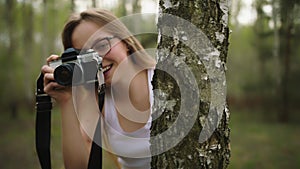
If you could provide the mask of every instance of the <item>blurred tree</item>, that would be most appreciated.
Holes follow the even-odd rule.
[[[92,7],[95,8],[97,7],[96,0],[92,0]]]
[[[259,73],[258,75],[260,80],[256,87],[256,99],[259,103],[264,111],[263,111],[265,120],[268,120],[268,113],[269,103],[271,99],[274,103],[273,99],[275,94],[274,91],[276,86],[275,81],[272,74],[279,76],[275,69],[269,69],[268,66],[269,63],[274,61],[277,58],[274,58],[273,48],[274,46],[272,42],[274,38],[274,28],[270,27],[270,22],[272,22],[272,14],[266,13],[264,9],[266,6],[270,7],[271,5],[268,0],[256,0],[254,5],[256,9],[257,15],[257,19],[255,20],[253,28],[255,33],[255,39],[251,42],[257,51],[259,62],[258,61],[259,67]]]
[[[7,50],[5,53],[4,57],[7,58],[3,61],[5,61],[4,68],[6,77],[4,83],[5,87],[3,88],[8,89],[10,88],[12,90],[3,90],[3,96],[6,97],[8,106],[12,117],[17,118],[18,99],[19,95],[18,94],[16,78],[16,73],[17,69],[13,69],[11,65],[15,66],[17,54],[18,42],[17,36],[18,36],[16,28],[17,28],[16,9],[17,4],[16,0],[6,0],[5,3],[5,15],[6,20],[5,21],[7,26],[8,38],[7,40],[8,44]]]
[[[140,13],[141,11],[141,4],[140,0],[134,0],[132,4],[132,13]]]
[[[48,15],[48,1],[50,0],[43,0],[43,37],[47,37],[48,33],[49,16]],[[49,50],[49,43],[48,38],[43,38],[44,42],[43,40],[42,50],[43,48],[42,53],[42,54],[45,58],[48,54]]]
[[[132,13],[135,14],[139,14],[141,13],[141,9],[140,0],[134,0],[132,4]],[[141,18],[139,17],[136,19],[132,20],[133,31],[135,32],[142,27],[139,23],[141,23],[140,19],[141,21]]]
[[[119,0],[118,3],[118,5],[116,11],[115,10],[115,15],[119,17],[126,16],[127,14],[126,4],[126,0]]]
[[[220,83],[225,85],[225,82],[208,75],[208,68],[198,56],[203,54],[193,51],[196,48],[203,52],[216,49],[217,61],[211,54],[204,59],[212,63],[212,69],[220,63],[225,64],[227,56],[228,42],[229,32],[227,18],[228,17],[229,1],[225,0],[221,1],[207,0],[175,0],[169,1],[159,0],[160,13],[158,19],[159,45],[158,43],[157,68],[153,81],[153,87],[158,93],[155,94],[154,105],[153,120],[151,131],[151,151],[156,155],[152,157],[151,168],[203,168],[201,169],[216,168],[220,169],[228,167],[230,153],[229,146],[229,130],[228,126],[229,114],[224,106],[221,111],[217,110],[213,114],[222,120],[218,124],[212,117],[210,126],[212,129],[214,124],[219,126],[213,132],[211,136],[207,133],[205,142],[199,142],[199,135],[206,125],[205,120],[211,112],[210,105],[212,102],[222,98],[212,97],[210,92],[219,92],[217,88],[209,88],[213,84]],[[196,79],[196,87],[201,89],[200,100],[198,104],[197,98],[197,92],[193,90],[194,84],[193,80],[185,70],[188,67],[192,72]],[[210,47],[197,31],[193,31],[192,26],[186,22],[194,25],[206,35],[214,47]],[[179,139],[184,135],[184,131],[195,115],[197,120],[184,139]],[[180,142],[165,152],[164,148],[177,141],[176,140]],[[166,131],[171,133],[163,140],[159,139]],[[180,17],[180,20],[172,20],[174,16]],[[191,102],[182,96],[187,95]],[[169,17],[163,14],[173,15],[173,17]],[[196,110],[196,114],[190,115]],[[182,84],[181,89],[178,83]],[[175,74],[170,75],[171,71]],[[176,69],[174,73],[172,68]],[[197,103],[191,103],[195,100]],[[178,119],[180,115],[182,119]]]
[[[230,22],[230,24],[234,25],[237,29],[239,26],[239,24],[238,17],[242,7],[242,0],[235,0],[237,1],[233,1],[231,4],[231,19],[229,20]]]
[[[280,30],[280,43],[279,52],[282,65],[281,73],[280,88],[281,106],[279,110],[279,115],[278,117],[280,122],[287,122],[289,119],[290,113],[290,109],[289,104],[290,100],[289,95],[290,95],[289,91],[290,85],[290,68],[292,52],[293,35],[295,31],[295,29],[294,31],[296,19],[300,17],[297,13],[298,11],[296,10],[298,5],[300,5],[300,0],[292,0],[288,1],[284,0],[280,0],[280,18],[281,26],[279,32]]]
[[[43,14],[43,22],[44,20],[43,27],[43,57],[48,57],[48,56],[50,52],[52,53],[55,51],[57,51],[56,46],[55,46],[58,40],[58,36],[61,30],[61,27],[58,27],[59,23],[59,14],[60,14],[59,10],[61,10],[63,6],[60,7],[56,0],[43,0],[43,5],[44,3],[43,9],[44,7]]]
[[[74,12],[75,10],[75,0],[71,0],[71,11]]]
[[[32,0],[23,0],[22,5],[23,16],[22,21],[23,21],[22,25],[23,29],[23,49],[22,54],[27,54],[26,57],[22,57],[24,64],[23,62],[24,82],[24,87],[23,87],[25,94],[25,101],[29,103],[25,104],[29,107],[33,105],[32,103],[33,101],[32,82],[34,78],[32,75],[33,74],[32,65],[32,59],[33,61],[32,54],[33,48],[34,43],[32,43],[34,39],[33,40],[34,30],[34,23],[33,25],[34,19],[34,13],[32,5]]]

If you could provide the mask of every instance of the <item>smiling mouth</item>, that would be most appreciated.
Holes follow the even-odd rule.
[[[102,72],[103,70],[103,74],[104,73],[108,72],[111,68],[113,64],[103,67]]]

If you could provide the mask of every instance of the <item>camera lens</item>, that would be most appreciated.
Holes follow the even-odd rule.
[[[76,68],[76,75],[74,75],[74,72],[75,64],[73,63],[69,63],[67,64],[63,64],[57,67],[54,72],[54,78],[57,83],[64,86],[71,86],[73,80],[73,83],[78,83],[78,82],[80,78],[78,75],[78,73],[81,74],[81,73],[77,72],[80,70],[77,70],[81,68]]]

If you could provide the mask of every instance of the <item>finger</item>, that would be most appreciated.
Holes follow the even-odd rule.
[[[45,73],[44,76],[44,86],[45,86],[50,82],[55,81],[53,73]]]
[[[62,86],[60,85],[55,82],[51,81],[53,82],[49,82],[46,86],[45,84],[44,90],[47,94],[52,95],[58,92],[64,91],[68,88],[64,86]]]
[[[43,65],[45,66],[42,66],[41,71],[43,74],[49,73],[53,73],[54,71],[55,70],[51,67],[47,65]]]
[[[49,95],[54,91],[55,87],[55,82],[50,82],[44,85],[44,89],[45,93],[49,94]]]
[[[52,55],[48,57],[46,61],[47,61],[48,65],[49,63],[50,62],[56,60],[60,58],[58,55]]]

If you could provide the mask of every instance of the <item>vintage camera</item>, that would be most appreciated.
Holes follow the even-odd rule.
[[[73,86],[92,83],[96,83],[97,81],[97,77],[98,67],[100,66],[101,69],[102,58],[92,49],[87,50],[83,52],[78,52],[80,51],[73,49],[75,48],[67,48],[63,53],[60,59],[53,61],[49,63],[50,67],[54,68],[54,78],[57,83],[64,86]]]

